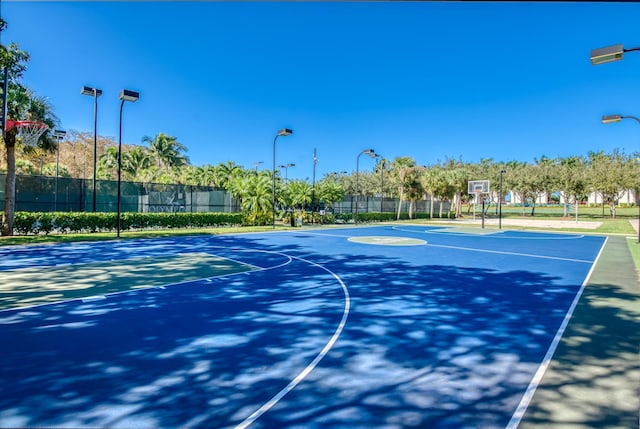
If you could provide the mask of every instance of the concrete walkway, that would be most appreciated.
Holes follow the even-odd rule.
[[[626,237],[609,237],[604,251],[587,285],[549,367],[518,429],[591,429],[595,428],[628,429],[639,427],[640,351],[640,291],[638,277],[626,241]]]

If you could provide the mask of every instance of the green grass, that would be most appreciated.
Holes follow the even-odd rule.
[[[640,243],[638,243],[638,241],[637,237],[628,237],[627,239],[627,243],[630,251],[633,258],[636,269],[636,271],[640,272]]]

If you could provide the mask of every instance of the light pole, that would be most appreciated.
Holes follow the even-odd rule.
[[[602,116],[601,122],[604,124],[619,122],[623,119],[630,119],[635,120],[640,125],[640,119],[637,117],[629,115],[613,114],[615,115],[606,115]],[[636,197],[636,203],[638,206],[639,213],[638,214],[638,243],[640,243],[640,201],[637,194]]]
[[[285,177],[284,179],[286,183],[288,180],[288,169],[289,167],[293,167],[296,165],[293,163],[286,163],[288,164],[278,165],[278,168],[286,170],[285,171]]]
[[[506,173],[506,170],[502,169],[500,171],[499,193],[499,229],[501,229],[501,223],[502,213],[501,209],[502,205],[502,192],[503,174]]]
[[[384,174],[386,166],[386,162],[384,158],[381,155],[377,154],[378,155],[376,156],[381,158],[380,164],[381,176],[381,194],[380,213],[384,212],[383,211],[383,207],[384,191]]]
[[[93,190],[93,194],[92,198],[93,200],[92,211],[96,213],[96,181],[97,159],[97,103],[98,97],[102,96],[102,90],[86,86],[83,86],[81,90],[81,95],[88,95],[94,97],[94,137],[93,141],[94,145],[93,162],[93,184],[92,182]]]
[[[258,162],[254,162],[255,171],[257,172],[258,170],[258,166],[264,163],[263,161],[256,161]]]
[[[273,154],[272,177],[272,225],[275,230],[275,213],[276,191],[275,181],[276,171],[276,141],[279,136],[289,136],[293,133],[292,129],[284,128],[279,130],[274,138],[273,143]]]
[[[314,224],[315,201],[315,177],[316,171],[317,157],[316,148],[314,148],[313,157],[313,163],[312,184],[311,209],[311,223]]]
[[[358,206],[358,187],[359,165],[359,159],[361,155],[366,154],[372,157],[375,157],[375,153],[373,149],[367,149],[360,152],[357,157],[356,170],[356,175],[355,198],[355,207],[354,224],[357,224]]]
[[[66,135],[66,131],[60,130],[54,130],[53,135],[56,139],[56,161],[55,180],[54,203],[54,211],[57,211],[57,203],[58,187],[59,165],[60,142]]]
[[[117,237],[120,238],[121,222],[121,180],[122,158],[122,118],[123,108],[125,101],[136,102],[139,98],[139,93],[131,90],[123,89],[118,97],[121,101],[119,119],[119,129],[118,152],[117,190]]]
[[[598,65],[622,60],[625,52],[640,51],[640,47],[628,48],[624,48],[623,44],[619,44],[596,49],[591,51],[590,58],[592,65]],[[621,120],[626,118],[633,119],[640,123],[639,119],[633,116],[623,116],[619,114],[615,115],[606,115],[602,117],[602,124],[617,122],[620,122]],[[638,197],[636,194],[636,200],[639,206],[638,233],[638,241],[640,244],[640,201],[638,201]],[[603,213],[604,211],[604,200],[603,202]]]

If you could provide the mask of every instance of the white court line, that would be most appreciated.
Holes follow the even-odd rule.
[[[465,250],[467,251],[484,253],[501,254],[512,256],[518,256],[535,258],[556,260],[563,261],[583,263],[587,263],[591,264],[593,261],[577,259],[548,256],[531,254],[512,252],[501,251],[470,248],[456,246],[440,245],[428,243],[427,242],[426,246],[443,248],[447,248],[457,250]]]
[[[506,236],[502,235],[507,231],[498,231],[486,234],[476,234],[460,232],[459,233],[449,232],[441,232],[437,230],[421,230],[419,231],[415,230],[403,229],[400,227],[392,226],[392,229],[400,231],[417,233],[430,234],[461,236],[465,236],[500,239],[523,240],[567,240],[580,239],[585,237],[585,234],[577,235],[573,235],[547,232],[547,234],[551,234],[556,235],[553,237],[516,237]],[[452,229],[456,227],[441,227],[441,229]],[[419,226],[423,228],[425,226]]]
[[[537,388],[540,384],[544,375],[548,368],[555,352],[585,288],[594,270],[597,263],[603,252],[608,240],[607,236],[593,264],[574,299],[567,313],[552,342],[549,347],[547,352],[530,383],[506,428],[507,429],[516,429],[519,425],[534,395]]]
[[[317,356],[286,386],[281,390],[272,398],[255,411],[243,421],[234,428],[237,429],[243,429],[248,427],[274,406],[286,395],[308,376],[311,372],[328,353],[337,341],[339,337],[344,329],[350,310],[350,297],[348,289],[340,277],[329,269],[321,265],[300,257],[291,256],[277,252],[273,252],[262,250],[258,250],[268,253],[275,253],[302,261],[322,269],[327,272],[338,281],[343,291],[345,301],[342,318],[331,338]]]

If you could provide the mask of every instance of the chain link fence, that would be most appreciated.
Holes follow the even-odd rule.
[[[240,203],[224,190],[212,187],[171,184],[144,183],[121,181],[121,212],[240,212]],[[85,179],[22,175],[16,175],[16,211],[37,212],[93,212],[93,180]],[[96,212],[117,212],[117,181],[99,179],[96,183]],[[5,201],[6,174],[1,174],[0,179],[0,200]]]

